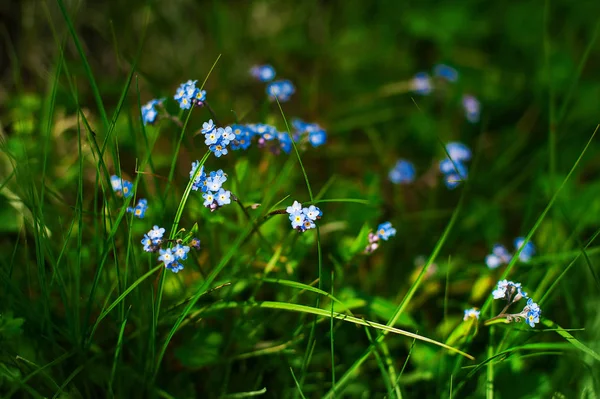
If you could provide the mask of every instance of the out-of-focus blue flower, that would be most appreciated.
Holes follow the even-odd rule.
[[[394,167],[390,170],[388,176],[390,181],[395,184],[408,184],[413,182],[415,178],[415,170],[414,165],[410,162],[406,160],[401,159],[396,162]]]
[[[463,181],[468,177],[468,170],[466,166],[463,162],[467,161],[471,159],[471,151],[466,145],[456,142],[451,142],[446,145],[446,150],[451,158],[447,157],[440,162],[439,166],[440,170],[444,175],[444,183],[448,189],[454,189]]]
[[[317,130],[308,132],[308,139],[311,144],[313,147],[317,147],[322,145],[326,143],[327,136],[325,130],[321,129]]]
[[[272,82],[267,85],[266,92],[272,101],[276,98],[281,102],[284,102],[289,100],[291,96],[295,93],[295,89],[294,85],[290,81],[286,79]]]
[[[158,258],[158,260],[164,263],[166,268],[169,264],[175,261],[175,258],[170,247],[166,249],[160,249],[160,252],[159,250],[160,255]]]
[[[442,78],[450,82],[456,82],[458,79],[459,75],[456,69],[444,64],[437,64],[434,68],[434,75],[438,77]]]
[[[509,282],[506,280],[502,280],[497,283],[497,287],[496,288],[492,293],[494,299],[502,299],[506,298],[506,293],[508,286]]]
[[[297,131],[303,133],[301,132],[305,132],[307,129],[308,124],[301,119],[297,118],[293,118],[291,122],[292,127]]]
[[[168,265],[165,266],[174,273],[178,273],[179,271],[184,269],[184,267],[181,263],[177,261],[173,261]]]
[[[490,269],[494,269],[498,267],[503,264],[508,264],[512,256],[505,247],[499,244],[495,244],[492,251],[492,254],[487,255],[485,260],[486,264]]]
[[[292,145],[292,140],[288,133],[286,132],[280,132],[278,133],[278,137],[280,144],[280,148],[287,154],[291,153]]]
[[[146,234],[152,241],[153,246],[154,245],[160,245],[162,241],[163,236],[165,232],[165,229],[160,227],[154,224],[153,229],[152,229]]]
[[[418,94],[425,95],[430,94],[433,89],[430,77],[426,72],[420,72],[415,75],[411,81],[411,90]]]
[[[254,66],[250,69],[250,73],[252,77],[262,82],[269,82],[275,77],[276,73],[273,67],[268,64],[263,65],[258,65]]]
[[[155,122],[158,115],[158,111],[156,110],[156,106],[162,103],[163,99],[153,99],[146,104],[141,108],[142,118],[144,125],[148,124],[152,124]]]
[[[201,133],[205,135],[213,131],[216,127],[212,119],[211,118],[208,122],[204,122],[201,131]]]
[[[232,150],[236,150],[240,149],[244,150],[248,148],[251,143],[251,139],[249,130],[246,126],[237,124],[231,126],[235,139],[230,143],[230,147]]]
[[[135,207],[129,207],[127,208],[127,212],[132,213],[137,217],[141,219],[144,218],[146,212],[148,207],[146,199],[140,199]]]
[[[206,175],[203,165],[200,170],[196,176],[197,169],[199,165],[199,161],[192,162],[192,167],[190,171],[190,179],[193,179],[195,175],[196,177],[192,185],[192,190],[196,191],[200,190],[204,192],[207,190],[206,185],[207,187],[206,180]]]
[[[176,246],[172,248],[172,253],[175,261],[176,260],[185,260],[187,259],[187,255],[190,250],[190,246],[184,246],[180,244],[177,244]]]
[[[464,310],[464,315],[463,320],[466,321],[467,321],[472,318],[473,319],[479,319],[480,311],[474,308],[470,308],[472,309],[468,309]]]
[[[471,160],[472,153],[468,146],[462,143],[458,142],[450,142],[446,144],[446,150],[452,160],[462,162]]]
[[[474,96],[470,95],[464,95],[462,100],[462,104],[465,112],[465,116],[468,121],[472,123],[475,123],[479,121],[480,117],[481,108],[480,103]]]
[[[206,97],[206,92],[203,90],[199,90],[196,86],[197,80],[189,80],[185,83],[182,83],[178,88],[175,95],[174,94],[174,99],[178,101],[181,109],[190,109],[193,104],[202,105]]]
[[[216,195],[216,199],[217,203],[219,206],[223,206],[231,203],[231,198],[230,200],[231,192],[222,188],[220,188]]]
[[[526,306],[523,311],[525,314],[525,321],[533,328],[537,322],[538,324],[541,313],[541,310],[538,304],[534,302],[531,298],[529,298]]]
[[[133,187],[133,183],[128,181],[123,181],[122,190],[122,194],[124,198],[126,198],[130,197],[133,193],[132,191]]]
[[[523,248],[519,256],[520,261],[525,262],[529,262],[532,257],[535,253],[535,246],[530,240]],[[514,241],[515,250],[519,250],[525,241],[525,237],[517,237]]]
[[[113,175],[110,178],[113,191],[118,192],[120,192],[122,189],[122,185],[123,181],[119,176]]]
[[[377,235],[382,239],[387,241],[390,237],[395,236],[396,232],[396,229],[392,227],[392,226],[391,222],[384,222],[377,227]]]
[[[115,191],[117,195],[126,198],[130,197],[133,193],[132,190],[134,185],[130,181],[124,180],[118,176],[112,175],[110,179],[111,181],[111,186],[114,192]]]

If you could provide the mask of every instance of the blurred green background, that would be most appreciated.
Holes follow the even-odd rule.
[[[451,1],[64,1],[108,112],[112,117],[132,67],[135,71],[110,141],[118,142],[121,171],[131,179],[143,153],[138,103],[165,96],[174,113],[173,93],[180,83],[192,79],[204,80],[216,59],[221,55],[205,86],[211,106],[222,124],[268,122],[284,128],[278,108],[265,100],[264,85],[252,80],[247,72],[255,64],[268,63],[296,85],[296,94],[283,107],[287,118],[296,117],[323,125],[329,135],[327,145],[301,154],[314,192],[328,186],[327,198],[363,198],[375,206],[331,203],[323,207],[323,262],[328,288],[332,269],[340,298],[365,299],[355,313],[384,324],[415,279],[415,257],[431,254],[462,195],[461,213],[436,262],[439,268],[415,296],[400,326],[443,342],[460,323],[464,307],[481,306],[500,274],[487,270],[483,261],[496,241],[510,246],[515,236],[526,236],[567,175],[600,121],[600,102],[600,1],[557,0],[491,2],[476,0]],[[51,164],[45,224],[54,234],[50,244],[58,255],[78,198],[79,177],[85,190],[81,201],[91,208],[97,183],[93,156],[87,156],[81,175],[77,145],[78,106],[82,109],[100,140],[106,133],[87,73],[56,1],[10,0],[0,3],[0,119],[4,157],[0,169],[0,244],[3,268],[0,343],[2,347],[0,390],[21,397],[136,397],[218,397],[268,388],[265,397],[278,398],[298,396],[289,367],[299,372],[307,347],[295,315],[249,315],[250,311],[216,311],[209,322],[177,334],[156,383],[149,383],[145,343],[125,350],[113,392],[106,387],[124,309],[103,331],[91,349],[100,359],[91,366],[82,351],[26,382],[24,376],[76,347],[77,337],[44,347],[44,328],[20,308],[42,306],[27,266],[42,258],[28,220],[38,220],[27,212],[37,194],[11,180],[21,175],[36,181],[42,159],[34,154],[45,151]],[[600,221],[600,144],[595,140],[533,237],[540,257],[510,276],[541,296],[597,229]],[[496,367],[493,397],[596,397],[600,383],[599,360],[568,345],[556,333],[510,333],[515,342],[556,344],[557,354],[530,358],[514,355]],[[399,380],[405,397],[450,397],[451,388],[461,387],[456,397],[487,397],[485,370],[456,367],[456,356],[441,356],[438,348],[413,343],[404,337],[390,337],[387,356],[398,370],[407,367]],[[598,261],[593,252],[579,259],[550,296],[542,314],[564,328],[583,329],[571,333],[593,350],[600,351]],[[261,202],[265,184],[283,166],[283,159],[268,158],[253,146],[244,165],[234,154],[211,164],[210,169],[245,170],[245,202]],[[445,152],[439,142],[461,141],[475,150],[467,187],[449,192],[434,173]],[[206,149],[200,138],[185,137],[176,168],[177,190],[161,214],[134,229],[134,241],[153,224],[171,222],[192,161],[200,158]],[[302,390],[307,397],[322,397],[331,386],[328,321],[317,328],[318,339]],[[370,344],[363,330],[345,323],[336,327],[336,362],[338,379]],[[316,278],[315,238],[303,237],[287,255],[289,273],[282,267],[279,276],[308,284]],[[460,80],[429,96],[414,95],[404,88],[417,71],[429,71],[440,62],[458,69]],[[346,397],[375,398],[388,395],[378,364],[373,356],[356,372],[345,389]],[[370,258],[353,258],[348,248],[361,239],[359,232],[390,219],[398,231],[396,238]],[[166,123],[161,129],[147,128],[158,139],[152,158],[157,173],[167,175],[180,129]],[[416,163],[417,181],[409,187],[391,185],[386,175],[399,157]],[[254,275],[244,264],[269,262],[271,255],[247,250],[222,282]],[[222,249],[236,230],[220,215],[202,225]],[[186,298],[201,276],[192,273],[167,290],[171,306]],[[474,94],[482,103],[481,122],[472,125],[464,119],[461,103],[462,94]],[[477,357],[476,365],[490,357],[488,328],[483,326],[467,351]],[[81,256],[93,266],[97,252],[93,237],[84,236],[84,247],[66,250],[65,258]],[[281,194],[307,201],[303,177],[298,171]],[[290,301],[291,293],[270,286],[258,299]],[[246,300],[245,284],[209,300]],[[189,119],[194,130],[211,116],[200,110]],[[286,347],[269,355],[243,355],[271,345]],[[208,214],[191,209],[187,228]],[[52,107],[47,104],[57,70],[60,74]],[[42,147],[42,132],[49,125],[52,139],[48,147]],[[209,251],[202,261],[215,265],[220,255]],[[16,355],[34,359],[35,366],[13,361]],[[274,237],[280,224],[266,226],[266,236]],[[143,188],[150,199],[159,189],[149,184]],[[98,300],[114,298],[107,284]],[[65,67],[58,71],[60,48],[64,50]],[[53,316],[62,322],[58,296]],[[47,381],[66,382],[66,388],[58,390]],[[16,290],[32,304],[16,301]],[[301,324],[307,336],[311,319]],[[129,284],[143,274],[145,270],[131,276]],[[90,155],[93,149],[84,144],[83,153]]]

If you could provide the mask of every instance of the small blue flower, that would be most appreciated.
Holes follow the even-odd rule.
[[[311,144],[313,147],[317,147],[322,145],[326,143],[326,140],[327,136],[325,130],[319,129],[320,130],[310,131],[308,135],[308,139]]]
[[[280,80],[278,81],[274,81],[267,85],[266,92],[271,100],[275,100],[276,97],[280,102],[284,102],[289,100],[291,96],[295,92],[295,88],[291,81],[287,80]]]
[[[157,259],[162,262],[166,265],[164,266],[169,266],[169,264],[175,261],[175,258],[170,247],[166,249],[160,249],[160,252],[159,250],[160,255]]]
[[[143,246],[144,251],[149,252],[153,252],[155,249],[154,245],[151,238],[146,234],[145,233],[144,237],[141,242]]]
[[[214,129],[209,132],[205,134],[205,144],[210,146],[211,145],[216,144],[220,140],[222,136],[223,130],[222,128],[216,128],[218,129]]]
[[[529,298],[526,306],[523,311],[525,314],[525,321],[533,328],[537,322],[538,324],[541,313],[541,310],[538,304],[534,302],[531,298]]]
[[[267,124],[256,124],[255,127],[254,126],[257,135],[261,136],[262,139],[266,141],[270,141],[274,139],[277,135],[277,131],[275,127]]]
[[[289,218],[291,222],[291,224],[294,229],[299,228],[303,226],[306,219],[306,216],[300,211],[292,214],[290,214]]]
[[[377,227],[377,235],[382,239],[387,241],[390,237],[395,236],[396,232],[396,229],[392,227],[392,226],[391,222],[384,222]]]
[[[153,99],[141,108],[142,118],[144,125],[149,124],[153,124],[156,120],[158,113],[155,107],[160,104],[165,100],[163,99]]]
[[[287,154],[291,153],[292,147],[292,140],[288,133],[286,132],[280,132],[278,133],[278,137],[280,144],[280,148]]]
[[[430,77],[426,72],[420,72],[415,75],[411,81],[411,87],[414,92],[418,94],[425,95],[430,94],[433,89]]]
[[[148,207],[147,204],[147,200],[145,199],[140,199],[135,207],[129,207],[127,208],[127,212],[132,213],[137,217],[141,219],[144,218],[146,212]]]
[[[250,146],[251,142],[250,130],[246,126],[242,125],[234,125],[231,127],[236,139],[232,141],[230,148],[233,150],[243,149],[244,150]]]
[[[286,208],[286,212],[291,215],[294,214],[301,213],[302,211],[302,204],[297,201],[294,201],[293,205]]]
[[[195,101],[196,105],[202,105],[206,98],[206,91],[204,90],[197,89],[194,94],[193,97]]]
[[[472,309],[468,309],[464,310],[464,315],[463,320],[466,321],[472,318],[475,319],[479,319],[480,313],[480,311],[475,309],[476,308],[470,308]]]
[[[203,204],[206,207],[210,207],[215,201],[215,199],[213,193],[209,191],[202,195],[202,196],[205,200]]]
[[[190,99],[186,97],[183,97],[179,102],[181,110],[182,109],[183,109],[187,110],[191,108],[192,103]]]
[[[228,145],[231,141],[235,140],[236,136],[233,132],[231,127],[228,126],[223,129],[222,128],[221,136],[224,142],[226,140]]]
[[[199,239],[194,237],[194,238],[191,239],[189,243],[191,247],[197,250],[201,249],[200,248],[200,243],[201,243]]]
[[[268,64],[264,64],[266,65],[261,65],[253,66],[250,71],[251,76],[258,80],[262,82],[267,82],[272,80],[275,76],[275,71],[273,67]]]
[[[294,118],[291,122],[292,127],[297,131],[301,133],[305,132],[306,131],[309,124],[308,124],[301,119],[297,118]]]
[[[201,133],[206,135],[207,134],[213,131],[215,128],[216,127],[211,118],[208,122],[204,122],[201,131]]]
[[[161,242],[166,229],[162,228],[158,227],[160,226],[155,225],[152,230],[150,230],[147,234],[147,235],[152,241],[153,245],[159,245]]]
[[[216,196],[216,200],[218,205],[221,206],[228,204],[232,203],[231,202],[230,195],[231,197],[231,192],[222,188],[217,192]]]
[[[470,123],[475,123],[479,121],[480,117],[481,108],[480,103],[474,96],[468,95],[464,95],[462,101],[463,107],[465,111],[465,116]]]
[[[227,144],[223,144],[223,141],[219,141],[213,145],[209,146],[209,150],[213,152],[216,157],[220,157],[221,155],[225,155],[229,152],[228,151],[226,147]]]
[[[172,253],[176,261],[181,260],[185,260],[187,259],[187,255],[190,250],[190,246],[184,246],[180,244],[178,244],[172,249]]]
[[[132,183],[128,181],[123,181],[122,190],[122,194],[124,198],[126,198],[130,197],[133,193],[132,191],[133,187],[133,183]]]
[[[196,177],[192,185],[192,190],[197,191],[199,190],[206,191],[206,174],[204,171],[204,166],[201,167],[200,171],[197,171],[199,165],[199,161],[192,162],[192,167],[190,171],[190,179],[193,179],[195,175]],[[198,173],[196,176],[196,171]]]
[[[300,231],[303,232],[305,231],[316,227],[315,223],[310,219],[305,217],[303,225],[300,227]]]
[[[303,208],[302,211],[307,218],[314,221],[315,220],[319,219],[322,215],[322,211],[317,207],[313,205],[311,205],[311,206],[307,208]]]
[[[511,281],[502,280],[497,283],[497,287],[492,293],[494,299],[505,299],[510,301],[515,302],[519,300],[524,297],[527,298],[527,293],[523,292],[521,287],[521,283],[515,283]],[[512,299],[510,298],[516,291],[516,295]]]
[[[532,257],[535,253],[535,246],[530,240],[524,247],[519,255],[520,261],[525,263],[529,262]],[[515,250],[517,251],[522,247],[526,237],[517,237],[514,241]]]
[[[465,144],[458,142],[450,142],[446,144],[446,150],[452,160],[461,162],[470,160],[472,156],[471,150]]]
[[[415,170],[414,165],[410,162],[406,160],[401,159],[396,162],[395,166],[391,169],[388,175],[390,181],[395,184],[408,184],[413,182],[415,178]]]
[[[213,192],[217,192],[222,186],[222,185],[226,180],[227,182],[227,178],[223,171],[219,169],[219,170],[215,172],[216,171],[210,172],[209,176],[206,180],[206,185],[208,190]]]
[[[458,79],[459,75],[456,69],[444,64],[437,64],[434,68],[434,75],[438,77],[442,78],[450,82],[456,82]]]
[[[197,81],[188,80],[186,83],[182,83],[177,90],[175,96],[174,94],[174,99],[178,101],[181,109],[190,109],[196,99],[196,95],[198,94],[198,90],[195,85]]]
[[[123,180],[118,176],[114,175],[113,174],[110,178],[113,191],[118,192],[120,192],[122,189]]]
[[[485,260],[486,264],[490,269],[494,269],[498,267],[503,264],[508,264],[512,256],[505,247],[499,244],[495,244],[492,251],[492,254],[487,255]]]
[[[184,269],[183,265],[179,262],[178,261],[174,261],[167,265],[165,266],[174,273],[178,273],[179,271]]]

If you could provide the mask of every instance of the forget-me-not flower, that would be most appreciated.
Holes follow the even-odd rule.
[[[465,116],[469,122],[474,123],[478,122],[480,118],[481,107],[480,103],[474,96],[470,95],[464,95],[462,100],[462,104],[465,112]]]
[[[479,319],[480,313],[480,311],[474,308],[470,308],[472,309],[468,309],[464,310],[464,315],[463,320],[466,321],[472,318],[475,319]]]
[[[459,75],[456,69],[444,64],[438,64],[434,66],[434,75],[438,77],[442,78],[450,82],[456,82],[458,79]]]
[[[416,94],[426,95],[430,94],[433,89],[430,77],[426,72],[420,72],[415,75],[411,81],[411,88]]]
[[[187,259],[187,255],[190,250],[190,246],[184,246],[180,244],[177,244],[176,246],[172,248],[172,253],[174,257],[175,260],[185,260]]]
[[[148,207],[146,199],[140,199],[135,207],[129,207],[127,208],[127,212],[132,213],[137,217],[141,219],[144,218],[146,212]]]
[[[414,165],[410,162],[403,159],[399,159],[396,163],[394,167],[389,171],[388,177],[391,182],[395,184],[407,184],[413,182],[415,178],[415,169]]]
[[[250,72],[251,76],[258,80],[262,82],[269,82],[274,78],[276,73],[273,67],[268,64],[263,65],[258,65],[251,67]]]
[[[153,99],[143,106],[142,106],[141,110],[142,116],[142,120],[144,125],[148,124],[152,124],[155,122],[158,115],[158,111],[156,110],[156,106],[162,103],[163,99]]]
[[[520,261],[527,263],[535,253],[535,246],[530,240],[523,248],[519,255]],[[525,237],[517,237],[514,241],[515,250],[519,250],[525,241]]]
[[[396,229],[392,227],[392,226],[391,222],[385,222],[380,224],[377,228],[377,235],[382,239],[387,241],[390,237],[395,236],[396,232]]]

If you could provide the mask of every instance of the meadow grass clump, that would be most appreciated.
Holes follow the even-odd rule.
[[[448,5],[449,14],[420,4],[405,10],[344,4],[343,11],[330,4],[212,4],[209,19],[188,23],[185,5],[141,5],[132,0],[122,24],[110,24],[112,45],[105,48],[89,36],[85,1],[77,12],[61,0],[42,4],[52,51],[43,57],[45,72],[35,76],[16,50],[9,52],[15,82],[0,119],[0,398],[239,398],[252,397],[291,398],[590,397],[597,387],[599,355],[597,246],[600,186],[594,181],[597,121],[577,124],[569,119],[570,106],[594,44],[588,44],[569,85],[551,79],[535,81],[540,92],[550,91],[550,102],[514,103],[533,89],[507,64],[476,66],[488,59],[436,34],[449,19],[472,20],[466,5]],[[421,50],[432,40],[437,50],[409,58],[415,49],[396,40],[395,29],[405,29]],[[545,48],[545,73],[562,76],[554,62],[551,48]],[[389,29],[361,29],[355,19],[366,22],[370,16]],[[560,129],[568,127],[588,134],[561,139]],[[539,65],[523,51],[522,68]],[[469,37],[486,33],[475,25],[463,33]],[[444,32],[462,32],[462,23],[445,26]],[[391,70],[385,60],[406,59]],[[310,35],[298,22],[310,20]],[[33,90],[32,79],[46,90]],[[411,16],[400,25],[397,16]]]

